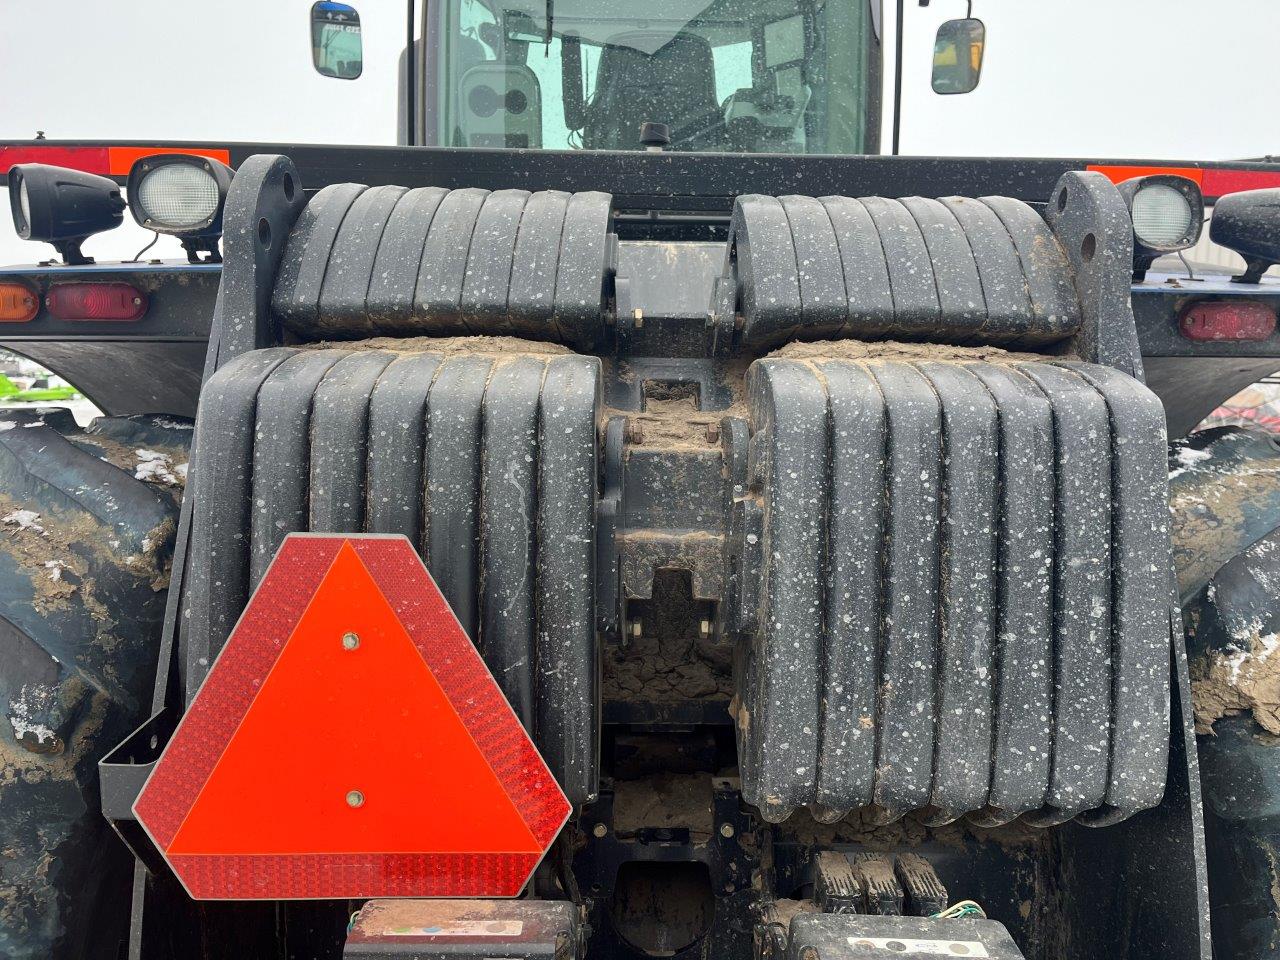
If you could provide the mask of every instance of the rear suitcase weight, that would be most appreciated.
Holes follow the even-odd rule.
[[[538,409],[545,363],[530,356],[497,363],[484,394],[481,487],[486,508],[481,519],[480,574],[484,586],[480,614],[481,649],[487,661],[507,667],[495,677],[524,726],[532,732],[534,724],[535,604],[535,579],[532,574],[537,558],[537,511]]]
[[[460,312],[469,253],[480,211],[488,195],[488,191],[471,188],[450,191],[442,200],[433,217],[423,250],[414,298],[414,315],[423,332],[438,334],[469,332]]]
[[[334,184],[321,189],[303,208],[289,235],[280,261],[272,298],[272,310],[283,319],[286,327],[304,336],[320,323],[319,308],[324,278],[342,224],[352,204],[367,188],[358,184]]]
[[[508,301],[513,275],[515,245],[522,212],[531,194],[522,190],[499,190],[489,194],[480,210],[475,227],[475,239],[469,251],[460,307],[464,325],[476,332],[510,334],[514,332],[509,316]]]
[[[371,532],[405,535],[423,555],[423,496],[422,481],[426,443],[426,421],[429,392],[441,362],[436,354],[413,354],[395,358],[381,373],[369,401],[369,446],[366,521],[366,529]]]
[[[337,351],[300,351],[283,362],[263,384],[259,392],[252,464],[253,517],[250,535],[250,585],[255,589],[287,533],[308,529],[309,487],[305,465],[310,464],[312,401],[319,383],[338,360],[346,355]]]
[[[367,303],[377,251],[391,214],[398,201],[406,192],[405,187],[381,186],[367,189],[355,199],[343,220],[337,235],[323,279],[315,328],[317,335],[334,334],[347,337],[372,336],[377,330],[369,319]]]
[[[380,239],[372,270],[366,302],[370,321],[376,330],[385,334],[409,334],[413,332],[415,293],[426,240],[438,207],[448,191],[442,188],[428,187],[409,190],[400,197],[391,213]]]

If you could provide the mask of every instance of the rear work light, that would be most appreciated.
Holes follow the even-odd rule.
[[[1275,331],[1277,320],[1276,311],[1266,304],[1252,301],[1225,300],[1194,303],[1185,308],[1181,316],[1179,326],[1182,336],[1189,340],[1197,342],[1232,341],[1262,341],[1270,337]]]
[[[190,263],[201,262],[200,253],[206,253],[206,262],[221,262],[218,241],[222,231],[223,209],[234,171],[217,160],[197,155],[166,154],[140,158],[132,167],[128,180],[128,204],[135,220],[146,229],[177,236],[186,250]]]
[[[0,283],[0,322],[9,323],[24,323],[30,321],[37,315],[39,308],[39,299],[36,293],[23,284],[13,283]]]
[[[83,282],[55,284],[51,287],[46,298],[46,306],[52,316],[60,320],[83,321],[136,321],[145,314],[148,304],[147,295],[132,285],[116,282],[99,283]]]
[[[66,264],[75,265],[92,263],[93,259],[82,254],[81,244],[91,236],[122,224],[125,205],[118,186],[110,179],[74,170],[42,164],[14,165],[8,172],[11,210],[15,231],[21,239],[51,243]]]
[[[1133,262],[1135,280],[1141,280],[1158,257],[1193,247],[1199,241],[1204,219],[1204,201],[1199,185],[1192,179],[1176,175],[1149,175],[1131,179],[1118,184],[1117,188],[1129,209],[1132,223],[1134,245]]]

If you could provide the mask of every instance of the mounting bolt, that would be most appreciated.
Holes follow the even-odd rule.
[[[726,838],[732,838],[735,834],[735,829],[731,823],[726,822],[722,824],[719,831],[722,837]]]
[[[362,792],[358,790],[351,790],[346,795],[346,802],[348,806],[354,809],[362,806],[365,802],[365,798]]]
[[[596,838],[602,838],[606,836],[608,832],[608,829],[606,825],[602,823],[596,823],[591,831]]]
[[[720,424],[715,422],[706,424],[706,438],[709,443],[717,443],[720,439]]]
[[[702,619],[700,622],[700,634],[703,639],[707,638],[711,635],[712,629],[712,621],[708,619]]]
[[[643,327],[644,321],[644,316],[642,308],[635,308],[633,314],[634,326],[638,329]]]
[[[632,637],[637,638],[642,637],[642,625],[641,621],[637,619],[637,620],[630,621],[630,633]]]
[[[352,632],[345,632],[342,638],[342,646],[345,651],[353,651],[359,648],[360,644],[360,639],[356,633]]]
[[[637,420],[628,418],[626,423],[625,438],[627,442],[634,444],[641,444],[644,440],[644,434],[642,426]]]

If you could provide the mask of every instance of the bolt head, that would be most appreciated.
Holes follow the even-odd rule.
[[[346,795],[346,802],[348,806],[354,809],[362,806],[365,802],[365,798],[362,792],[358,790],[351,790]]]
[[[342,646],[345,651],[353,651],[359,648],[360,644],[360,639],[358,635],[353,632],[345,632],[342,638]]]
[[[602,823],[596,823],[593,828],[592,832],[595,837],[602,838],[606,836],[608,831],[607,826]]]
[[[726,838],[732,838],[735,834],[735,830],[732,824],[726,822],[722,824],[719,831],[722,836]]]

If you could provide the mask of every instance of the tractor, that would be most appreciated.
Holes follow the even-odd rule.
[[[1280,167],[1258,162],[880,156],[883,87],[896,62],[878,4],[801,0],[630,5],[459,0],[426,8],[407,125],[431,137],[403,146],[16,141],[0,144],[17,234],[56,246],[58,260],[0,270],[0,342],[62,375],[104,411],[86,428],[52,405],[0,411],[0,680],[10,720],[0,792],[0,953],[25,957],[850,960],[909,958],[1264,958],[1277,935],[1280,698],[1271,673],[1280,613],[1280,441],[1258,429],[1194,429],[1232,394],[1279,369]],[[187,261],[92,262],[80,246],[127,212],[141,227],[179,238]],[[961,94],[978,84],[986,42],[980,21],[949,21],[934,46],[935,90]],[[312,53],[336,83],[360,75],[359,17],[318,2]],[[1241,255],[1244,270],[1207,270],[1179,258],[1201,240],[1208,208],[1213,241]]]

